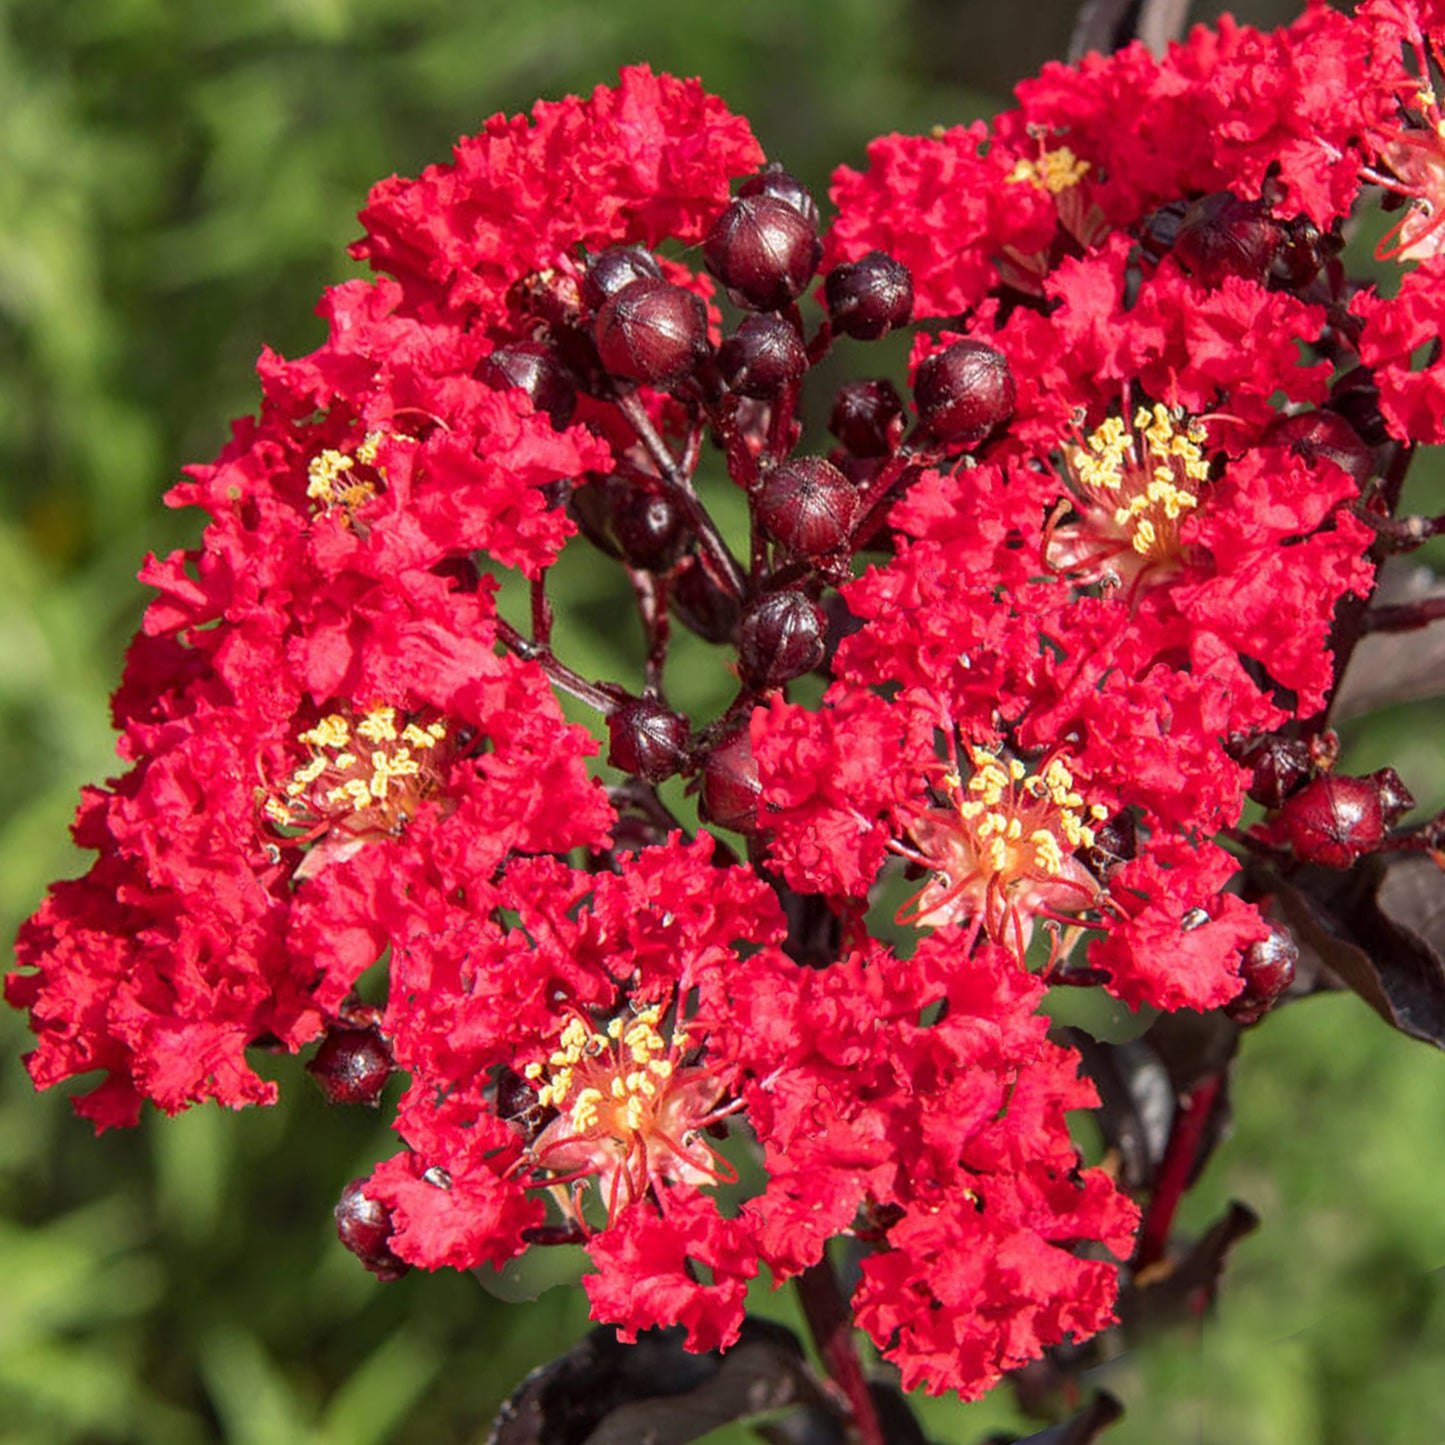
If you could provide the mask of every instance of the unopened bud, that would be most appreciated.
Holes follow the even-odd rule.
[[[613,296],[631,282],[645,279],[664,280],[662,268],[650,253],[638,247],[614,246],[601,251],[591,259],[581,286],[581,299],[588,312],[594,314]]]
[[[1174,244],[1174,254],[1186,270],[1207,286],[1218,286],[1226,276],[1240,276],[1263,285],[1282,243],[1281,228],[1261,202],[1244,201],[1228,191],[1202,197],[1187,209]]]
[[[741,395],[757,399],[769,399],[805,374],[808,364],[806,349],[795,327],[772,313],[747,316],[733,335],[724,341],[718,352],[719,369],[727,386]]]
[[[642,778],[649,783],[657,784],[677,773],[688,761],[689,728],[687,720],[653,699],[639,698],[623,704],[608,717],[610,744],[607,762],[623,771]]]
[[[525,392],[537,412],[547,414],[555,430],[562,430],[570,420],[576,406],[576,390],[570,377],[550,346],[540,342],[519,342],[496,350],[482,362],[479,371],[482,380],[497,389],[518,388]]]
[[[822,252],[815,225],[791,205],[768,195],[739,197],[716,219],[704,243],[704,258],[709,270],[721,281],[736,306],[767,312],[783,307],[801,295],[815,274]]]
[[[376,1028],[336,1027],[330,1030],[306,1066],[330,1104],[363,1104],[375,1107],[394,1068],[394,1062],[388,1045]]]
[[[858,492],[843,472],[822,457],[797,457],[769,471],[757,497],[757,517],[767,533],[790,550],[806,557],[819,557],[836,550],[846,542],[858,511]]]
[[[339,1239],[381,1281],[397,1280],[409,1271],[410,1266],[393,1253],[388,1244],[393,1228],[390,1210],[384,1205],[368,1196],[364,1191],[367,1179],[355,1179],[346,1186],[334,1211]]]
[[[883,252],[874,250],[854,263],[839,264],[825,279],[825,299],[834,330],[859,340],[874,340],[907,323],[911,319],[913,304],[913,287],[911,274],[907,266]]]
[[[854,457],[873,458],[892,454],[900,443],[905,427],[904,404],[893,384],[885,378],[847,382],[838,389],[829,419],[828,429]]]
[[[710,751],[701,769],[700,810],[705,819],[719,826],[746,834],[759,831],[758,802],[761,791],[758,769],[752,751],[748,726],[746,722],[734,730]]]
[[[601,362],[611,374],[667,389],[691,373],[708,354],[707,319],[703,302],[689,290],[660,280],[640,279],[626,284],[605,302],[596,317],[596,339]]]
[[[1015,384],[1007,359],[993,347],[975,340],[961,340],[922,361],[914,381],[914,396],[920,419],[929,432],[942,443],[967,448],[979,443],[1012,415],[1015,402]]]
[[[1287,929],[1272,920],[1266,920],[1270,935],[1245,949],[1241,957],[1240,972],[1243,986],[1240,993],[1224,1007],[1225,1014],[1239,1024],[1256,1022],[1289,987],[1295,976],[1300,956],[1297,944]]]
[[[763,167],[757,174],[745,180],[738,188],[738,198],[765,196],[782,201],[800,213],[816,232],[820,223],[819,211],[812,195],[802,183],[778,163],[772,162]]]
[[[744,681],[757,690],[776,687],[817,667],[825,653],[827,618],[821,607],[801,591],[787,590],[765,594],[755,599],[744,612],[740,635],[739,658]]]

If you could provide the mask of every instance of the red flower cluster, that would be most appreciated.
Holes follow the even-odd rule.
[[[1154,61],[1140,48],[1043,73],[993,127],[875,142],[867,173],[839,172],[836,220],[820,244],[813,201],[700,86],[631,69],[616,87],[491,122],[444,166],[375,188],[355,252],[389,277],[328,292],[326,343],[299,361],[263,355],[261,413],[169,496],[210,516],[201,547],[146,564],[153,601],[114,704],[125,774],[85,796],[74,832],[99,858],[26,924],[6,998],[32,1014],[36,1084],[102,1071],[76,1107],[100,1128],[135,1123],[141,1106],[270,1101],[245,1052],[358,1028],[357,979],[386,959],[389,997],[365,1037],[411,1079],[395,1115],[406,1148],[347,1194],[349,1241],[376,1272],[507,1262],[532,1244],[585,1243],[593,1314],[628,1331],[681,1323],[697,1350],[736,1340],[747,1283],[764,1263],[779,1281],[815,1266],[840,1234],[862,1249],[856,1318],[913,1385],[975,1393],[1048,1346],[1110,1323],[1119,1259],[1128,1256],[1136,1208],[1103,1171],[1083,1168],[1064,1119],[1095,1096],[1036,1011],[1048,983],[1099,980],[1128,1003],[1213,1008],[1238,995],[1240,953],[1269,934],[1217,836],[1237,826],[1251,780],[1247,741],[1318,717],[1335,683],[1329,647],[1337,603],[1370,592],[1375,445],[1442,438],[1441,366],[1413,361],[1441,328],[1437,107],[1420,88],[1441,35],[1408,4],[1370,0],[1352,20],[1320,5],[1273,37],[1225,24]],[[547,573],[564,545],[592,545],[623,564],[649,641],[642,691],[582,679],[552,652]],[[794,456],[801,379],[838,334],[868,340],[906,321],[936,321],[914,339],[915,427],[891,383],[875,379],[839,398],[830,456]],[[1336,259],[1338,221],[1382,178],[1411,203],[1396,250],[1421,264],[1393,298],[1347,291]],[[738,700],[700,725],[672,711],[662,686],[670,618],[737,652]],[[751,504],[751,554],[735,559],[692,480],[710,437]],[[746,835],[750,860],[676,826],[655,785],[688,775],[704,819]],[[588,772],[596,741],[561,715],[557,689],[600,711],[620,786]],[[649,248],[702,243],[707,266],[747,317],[723,343],[712,279]],[[868,915],[880,875],[896,866],[918,884],[891,935]],[[497,614],[501,569],[531,583],[530,635]],[[799,306],[822,256],[829,319],[808,337]],[[830,686],[816,708],[789,699],[789,681],[822,668]]]

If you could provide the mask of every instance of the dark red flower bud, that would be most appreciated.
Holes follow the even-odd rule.
[[[581,288],[581,300],[589,313],[595,314],[607,300],[633,281],[646,279],[655,280],[665,279],[660,265],[650,253],[638,247],[614,246],[600,252],[590,260]]]
[[[615,475],[607,475],[575,489],[570,496],[570,511],[584,535],[603,551],[645,571],[661,572],[669,570],[691,543],[691,533],[676,503],[668,495]]]
[[[688,761],[689,726],[687,720],[653,699],[639,698],[625,703],[608,717],[610,744],[607,762],[623,771],[638,776],[655,785],[677,773]]]
[[[604,303],[596,317],[596,340],[602,363],[611,374],[666,389],[686,377],[708,355],[707,318],[703,302],[693,292],[657,279],[639,279],[624,286]]]
[[[1266,920],[1270,935],[1245,949],[1241,957],[1240,972],[1244,988],[1224,1009],[1225,1014],[1236,1022],[1243,1024],[1256,1022],[1288,988],[1294,979],[1300,956],[1297,944],[1288,930],[1272,920]]]
[[[747,316],[733,335],[724,341],[718,352],[719,369],[727,386],[741,395],[758,399],[771,398],[805,374],[808,364],[806,348],[796,329],[781,317],[769,313]]]
[[[1390,440],[1390,432],[1379,408],[1379,390],[1372,370],[1361,366],[1344,373],[1332,385],[1326,409],[1343,417],[1367,446],[1382,446]]]
[[[822,608],[801,591],[787,590],[761,595],[746,607],[741,624],[739,653],[742,676],[751,687],[760,690],[778,686],[817,667],[824,657],[828,622]]]
[[[692,535],[681,512],[674,501],[665,494],[647,491],[642,486],[624,484],[608,489],[608,501],[612,516],[612,530],[624,558],[633,566],[645,571],[660,572],[670,569],[690,544]]]
[[[839,264],[825,279],[825,299],[834,329],[855,339],[874,340],[907,323],[912,316],[913,290],[911,274],[907,266],[883,252],[874,250],[855,263]]]
[[[1379,848],[1389,823],[1383,803],[1381,785],[1374,777],[1360,778],[1328,774],[1314,779],[1286,801],[1278,816],[1266,826],[1273,840],[1286,842],[1300,860],[1329,868],[1348,869],[1361,856]]]
[[[1206,285],[1216,286],[1231,274],[1264,283],[1282,243],[1281,229],[1262,203],[1243,200],[1228,191],[1202,197],[1187,209],[1174,244],[1174,254],[1184,268]]]
[[[914,398],[922,424],[941,442],[966,448],[977,444],[1012,416],[1015,400],[1015,384],[1007,359],[993,347],[979,341],[962,340],[927,358],[919,367],[914,380]]]
[[[1282,807],[1286,799],[1303,786],[1316,772],[1309,744],[1303,741],[1266,735],[1256,737],[1231,739],[1225,748],[1231,757],[1252,771],[1253,776],[1247,791],[1250,798],[1272,810]]]
[[[815,274],[822,252],[815,225],[790,204],[770,196],[760,195],[736,199],[715,221],[704,243],[704,258],[709,270],[721,281],[736,306],[768,312],[786,305],[801,295]]]
[[[784,202],[800,213],[816,231],[819,227],[820,219],[818,208],[812,195],[801,182],[778,163],[772,162],[763,167],[758,173],[742,182],[738,190],[738,197],[767,196]]]
[[[824,458],[807,456],[795,458],[768,473],[757,497],[757,518],[767,533],[790,550],[807,557],[819,557],[836,550],[845,543],[857,515],[858,495],[856,488],[843,473]]]
[[[740,608],[737,599],[714,580],[696,555],[682,561],[671,579],[670,602],[673,611],[687,628],[707,641],[718,644],[730,643],[736,637],[740,619]]]
[[[365,1104],[375,1108],[394,1067],[390,1049],[378,1030],[374,1028],[333,1027],[306,1066],[330,1104]]]
[[[1339,464],[1362,488],[1373,468],[1371,451],[1343,415],[1328,411],[1311,411],[1283,417],[1271,425],[1264,439],[1268,443],[1287,446],[1307,463],[1313,465],[1321,458]]]
[[[541,342],[519,342],[499,349],[483,360],[479,369],[481,379],[496,389],[520,388],[526,393],[536,411],[548,415],[554,429],[561,430],[570,420],[576,405],[576,390],[570,377],[551,347]]]
[[[380,1281],[399,1280],[411,1267],[390,1251],[389,1240],[393,1230],[390,1209],[364,1194],[366,1179],[355,1179],[346,1186],[334,1211],[339,1239]]]
[[[701,769],[700,812],[704,819],[722,827],[746,834],[759,831],[758,800],[761,790],[757,765],[752,753],[749,729],[746,720],[740,727],[733,730],[710,751]]]
[[[893,384],[886,379],[852,381],[840,387],[836,395],[827,428],[854,457],[869,458],[887,456],[897,449],[905,428],[904,404]]]

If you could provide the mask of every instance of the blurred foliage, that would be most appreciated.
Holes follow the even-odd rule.
[[[268,0],[227,8],[189,0],[0,0],[0,854],[0,926],[11,933],[50,879],[84,866],[65,836],[79,784],[113,770],[105,701],[144,599],[132,579],[142,554],[194,540],[194,519],[162,512],[158,498],[183,461],[215,453],[229,417],[253,406],[252,363],[263,341],[294,355],[321,339],[311,308],[323,285],[353,272],[343,253],[368,183],[392,170],[414,174],[489,113],[605,81],[628,60],[695,74],[751,118],[765,146],[821,192],[833,163],[859,160],[868,135],[987,114],[1012,79],[1009,50],[945,58],[930,39],[998,7],[859,0],[486,3],[432,0]],[[289,1060],[282,1107],[235,1116],[208,1109],[94,1141],[58,1095],[35,1097],[17,1060],[26,1036],[21,1019],[0,1015],[0,1442],[277,1445],[473,1441],[520,1376],[576,1339],[587,1323],[580,1291],[555,1289],[532,1304],[499,1304],[468,1277],[446,1274],[378,1285],[335,1243],[329,1210],[342,1185],[396,1147],[379,1115],[328,1110]],[[1444,1257],[1431,1144],[1445,1108],[1445,1064],[1385,1029],[1355,1000],[1338,998],[1287,1010],[1249,1038],[1234,1087],[1239,1126],[1189,1205],[1200,1228],[1230,1195],[1249,1199],[1266,1222],[1238,1252],[1218,1319],[1193,1343],[1175,1339],[1116,1361],[1100,1375],[1131,1407],[1110,1441],[1357,1442],[1445,1437],[1436,1363],[1445,1351]],[[625,676],[631,640],[585,565],[561,578],[564,599],[582,610],[572,658],[585,673]],[[1355,730],[1363,767],[1396,760],[1422,796],[1445,795],[1445,768],[1416,711],[1401,709],[1385,728]],[[930,1401],[927,1426],[940,1441],[965,1442],[1024,1425],[1004,1390],[976,1408]],[[701,669],[679,699],[706,712],[712,683]],[[759,1307],[792,1320],[790,1299],[758,1287]],[[1040,29],[1072,7],[1038,4]]]

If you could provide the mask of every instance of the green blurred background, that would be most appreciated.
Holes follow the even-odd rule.
[[[65,834],[80,784],[113,771],[105,701],[145,599],[133,576],[143,554],[194,540],[196,520],[163,511],[158,499],[182,462],[215,454],[231,417],[254,406],[251,366],[263,341],[295,355],[322,338],[311,309],[322,286],[354,271],[343,253],[369,182],[390,172],[416,173],[489,114],[606,81],[629,60],[696,75],[751,119],[765,147],[822,193],[835,162],[859,162],[868,136],[988,115],[1015,80],[1066,45],[1073,7],[909,0],[671,1],[262,0],[227,8],[192,0],[0,0],[0,928],[9,936],[51,879],[84,866]],[[335,1241],[329,1211],[342,1184],[396,1147],[379,1115],[328,1110],[292,1061],[282,1108],[231,1116],[209,1108],[95,1141],[59,1095],[35,1097],[17,1059],[28,1039],[21,1019],[0,1015],[0,1445],[122,1441],[264,1445],[474,1441],[522,1373],[566,1347],[587,1325],[580,1291],[556,1289],[532,1304],[502,1305],[454,1273],[377,1285]],[[1237,1252],[1217,1318],[1199,1338],[1167,1340],[1115,1362],[1101,1377],[1130,1407],[1109,1441],[1359,1445],[1445,1440],[1445,1292],[1438,1136],[1445,1113],[1445,1059],[1390,1033],[1354,999],[1334,997],[1284,1011],[1248,1038],[1234,1084],[1238,1126],[1191,1200],[1185,1223],[1202,1228],[1231,1196],[1249,1201],[1265,1223]],[[1395,763],[1428,806],[1445,801],[1436,705],[1403,706],[1351,734],[1347,765]],[[944,1442],[1025,1426],[1003,1390],[979,1407],[927,1406],[929,1429]],[[617,641],[587,632],[581,670],[617,674]],[[1244,19],[1291,12],[1291,5],[1244,5]]]

